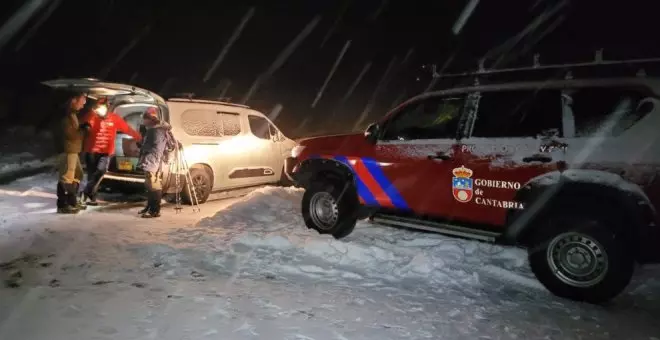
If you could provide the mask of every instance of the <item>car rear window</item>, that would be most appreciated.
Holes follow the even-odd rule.
[[[223,136],[223,130],[219,119],[216,119],[216,111],[193,109],[184,111],[181,116],[182,128],[186,134],[193,136],[210,137],[219,137]]]

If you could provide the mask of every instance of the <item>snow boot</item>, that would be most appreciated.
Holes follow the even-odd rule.
[[[57,206],[58,210],[67,206],[66,190],[65,187],[64,183],[60,182],[58,182],[56,191],[57,195]]]
[[[84,201],[87,206],[97,206],[99,205],[96,199],[95,195],[90,195],[89,193],[85,192],[83,192]]]
[[[76,214],[81,210],[77,206],[77,192],[75,183],[64,183],[58,182],[57,192],[58,196],[57,207],[57,213],[66,214]]]

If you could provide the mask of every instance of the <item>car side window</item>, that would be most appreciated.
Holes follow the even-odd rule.
[[[142,116],[143,112],[142,111],[139,111],[135,112],[131,112],[127,114],[123,117],[130,127],[136,130],[139,129],[140,126],[142,122]]]
[[[571,113],[574,121],[574,137],[588,137],[597,136],[604,137],[617,136],[627,130],[653,110],[656,100],[644,93],[643,89],[613,87],[609,88],[599,87],[589,88],[568,89],[564,91],[564,109]]]
[[[222,131],[224,136],[235,136],[239,135],[241,131],[240,120],[240,116],[238,113],[226,112],[217,112],[217,120],[219,120],[222,127]]]
[[[397,141],[431,139],[452,139],[456,137],[461,117],[464,101],[464,97],[431,97],[408,104],[392,117],[389,121],[384,124],[384,130],[380,139],[387,141]]]
[[[529,89],[531,90],[502,91],[482,92],[478,105],[478,111],[471,137],[496,138],[510,138],[537,137],[550,135],[560,137],[562,133],[561,91],[557,90],[545,90]]]
[[[251,132],[258,138],[262,139],[271,140],[270,127],[270,123],[265,118],[258,116],[252,115],[248,115],[248,120]]]
[[[223,130],[220,122],[216,118],[216,111],[206,110],[192,109],[184,111],[181,115],[182,128],[186,134],[191,136],[210,137],[219,137],[223,136]]]

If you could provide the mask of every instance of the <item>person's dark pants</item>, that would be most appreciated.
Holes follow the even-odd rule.
[[[96,200],[96,196],[103,177],[108,170],[111,156],[106,154],[92,153],[87,153],[84,155],[85,159],[87,178],[87,182],[84,191],[85,195],[92,201]]]
[[[151,172],[145,171],[145,187],[148,194],[146,207],[140,213],[147,213],[152,216],[156,217],[160,215],[162,195],[162,186],[163,174],[161,171],[155,172]]]

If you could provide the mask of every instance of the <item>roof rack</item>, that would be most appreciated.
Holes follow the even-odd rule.
[[[227,105],[230,106],[245,108],[250,108],[249,106],[241,104],[235,103],[231,103],[231,97],[211,98],[197,98],[194,93],[179,93],[174,95],[167,98],[167,101],[180,102],[206,103]]]
[[[528,71],[557,70],[566,69],[568,73],[564,76],[568,79],[572,79],[572,74],[571,70],[582,68],[596,67],[601,66],[626,65],[632,65],[656,63],[660,63],[660,58],[650,58],[619,60],[603,60],[603,49],[597,50],[593,61],[561,64],[553,64],[543,65],[539,62],[540,57],[539,53],[534,55],[533,65],[515,68],[491,69],[486,69],[484,66],[485,59],[481,59],[478,63],[478,70],[474,72],[470,72],[447,74],[438,73],[436,69],[436,65],[432,65],[432,76],[435,78],[450,78],[465,77],[501,74]],[[642,77],[646,75],[645,69],[639,69],[636,75]]]

